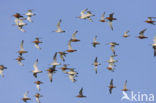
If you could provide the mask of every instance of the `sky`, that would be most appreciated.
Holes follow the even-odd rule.
[[[42,103],[53,103],[51,102],[60,103],[94,103],[96,102],[101,103],[105,102],[114,103],[116,102],[121,103],[132,103],[132,101],[121,101],[122,94],[121,90],[123,87],[124,81],[127,80],[127,88],[136,93],[138,92],[156,95],[156,85],[155,81],[156,65],[156,57],[154,57],[152,45],[154,36],[156,36],[156,26],[144,23],[147,17],[153,16],[152,17],[156,16],[154,13],[156,1],[154,0],[77,0],[79,1],[71,0],[13,0],[1,0],[0,7],[1,16],[0,17],[0,58],[0,64],[5,65],[8,69],[4,71],[4,78],[0,77],[0,103],[23,103],[21,99],[26,91],[30,91],[28,96],[33,99],[27,103],[36,103],[34,95],[39,92],[43,97],[40,99]],[[68,41],[76,30],[78,30],[77,37],[81,41],[76,43],[72,43],[72,47],[78,51],[67,55],[64,62],[71,65],[69,67],[75,68],[78,73],[77,82],[73,83],[69,80],[68,76],[58,69],[60,66],[56,67],[58,71],[54,74],[52,83],[49,82],[48,76],[45,70],[49,67],[55,52],[67,50]],[[36,16],[32,17],[33,23],[28,23],[24,28],[26,32],[20,32],[14,24],[14,18],[12,15],[18,12],[22,14],[26,13],[28,9],[32,9]],[[109,45],[105,44],[109,42],[116,42],[120,44],[115,49],[118,56],[114,59],[118,60],[115,72],[111,72],[106,69],[109,63],[105,62],[112,54],[111,50]],[[104,11],[107,16],[114,11],[114,17],[118,19],[112,23],[114,28],[112,32],[107,23],[103,23],[99,22],[101,16]],[[94,22],[90,22],[87,20],[83,20],[76,18],[84,8],[88,8],[96,16],[92,17]],[[23,61],[24,67],[20,66],[15,59],[18,57],[18,51],[22,40],[24,40],[24,48],[29,52],[22,56],[26,59]],[[31,72],[33,69],[33,65],[37,57],[39,61],[38,68],[44,72],[39,74],[37,79],[34,78]],[[35,40],[35,37],[40,37],[43,42],[41,45],[41,50],[36,49],[31,41]],[[67,32],[61,34],[53,32],[52,31],[56,30],[56,25],[60,18],[62,19],[61,28]],[[148,39],[141,40],[136,37],[143,28],[147,28],[145,35],[149,37]],[[98,68],[98,74],[96,75],[92,64],[96,56],[101,64]],[[110,96],[108,86],[111,79],[114,79],[114,84],[116,87]],[[75,97],[83,86],[84,90],[84,94],[88,97],[81,99]],[[39,80],[43,82],[40,93],[36,88],[34,82],[34,81]],[[91,44],[95,35],[97,35],[97,41],[101,43],[94,49]],[[130,38],[121,38],[122,34],[129,29]],[[64,64],[58,56],[57,58],[58,61]],[[126,93],[130,94],[130,91]]]

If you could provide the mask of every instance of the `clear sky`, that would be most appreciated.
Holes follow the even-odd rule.
[[[156,0],[0,0],[0,10],[1,14],[0,19],[0,63],[9,68],[4,71],[5,78],[0,77],[0,103],[23,103],[21,99],[26,91],[30,91],[29,96],[33,99],[27,103],[36,103],[35,99],[33,95],[38,92],[33,81],[40,80],[45,83],[42,84],[40,94],[42,94],[41,103],[96,103],[94,102],[103,103],[130,103],[126,101],[121,101],[122,94],[121,90],[126,79],[128,82],[127,87],[134,92],[149,93],[156,94],[156,85],[155,81],[156,65],[156,58],[153,57],[153,50],[152,45],[154,36],[156,36],[156,26],[145,23],[146,18],[150,16],[156,16],[155,12],[156,8]],[[72,43],[73,48],[79,51],[67,55],[65,63],[70,64],[70,67],[76,68],[75,70],[79,73],[76,83],[72,83],[69,79],[67,75],[58,70],[54,75],[53,83],[50,83],[45,69],[49,67],[55,52],[67,50],[68,41],[71,37],[73,32],[78,30],[77,38],[81,40],[79,43]],[[14,18],[12,15],[18,12],[22,14],[26,13],[28,9],[33,9],[37,15],[32,18],[34,22],[27,25],[23,28],[28,32],[24,33],[18,30],[16,26],[14,26]],[[117,65],[115,72],[111,72],[106,69],[108,63],[104,62],[109,59],[112,54],[110,46],[105,43],[112,42],[112,41],[117,42],[121,45],[115,48],[118,55],[116,58],[119,62],[115,64]],[[117,20],[113,22],[114,32],[109,28],[108,23],[103,23],[99,22],[101,15],[105,11],[107,16],[114,11]],[[25,58],[23,67],[18,64],[15,59],[18,55],[17,52],[19,49],[20,44],[23,39],[24,41],[24,47],[29,53],[22,55]],[[95,16],[92,23],[87,20],[81,20],[75,17],[80,16],[80,11],[86,8],[88,8]],[[30,71],[32,71],[34,62],[38,57],[39,61],[38,67],[45,72],[39,74],[37,79],[35,79]],[[41,46],[42,50],[37,50],[32,42],[36,37],[40,37],[44,43]],[[98,69],[98,73],[96,76],[92,63],[97,55],[99,62],[103,64]],[[143,28],[147,28],[145,35],[149,37],[148,39],[142,40],[135,38]],[[60,34],[51,31],[56,30],[56,25],[60,18],[62,21],[61,28],[67,32]],[[111,79],[114,79],[114,84],[117,88],[113,89],[113,93],[110,95],[107,87],[109,84]],[[96,34],[98,36],[97,40],[102,44],[96,47],[98,48],[92,48],[91,42]],[[80,99],[75,97],[82,86],[84,89],[84,94],[88,98]],[[121,35],[129,29],[131,37],[127,38],[122,38]],[[62,62],[58,56],[58,61]],[[62,67],[60,65],[56,68]]]

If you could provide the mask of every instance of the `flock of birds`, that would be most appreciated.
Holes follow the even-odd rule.
[[[59,52],[55,52],[55,53],[53,57],[53,61],[50,65],[52,66],[46,70],[48,72],[48,76],[51,83],[53,80],[53,74],[57,71],[56,68],[58,66],[62,64],[57,61],[57,55],[59,54],[62,61],[65,62],[65,58],[68,53],[72,53],[77,51],[77,50],[72,48],[71,44],[75,42],[80,42],[80,40],[76,38],[76,33],[77,35],[78,31],[75,31],[72,35],[71,39],[68,42],[68,49],[64,51]],[[36,14],[31,11],[33,10],[28,10],[28,12],[23,15],[26,15],[26,18],[22,15],[19,13],[17,13],[13,15],[15,18],[15,24],[21,32],[25,32],[24,27],[28,24],[23,21],[27,21],[26,20],[31,23],[32,23],[32,17],[36,15]],[[115,63],[119,61],[114,59],[114,57],[119,56],[116,54],[115,47],[119,45],[119,44],[115,42],[111,42],[106,44],[110,45],[110,46],[112,53],[109,60],[107,60],[108,64],[107,69],[110,71],[114,72],[116,64]],[[61,71],[66,74],[73,83],[77,81],[76,78],[78,76],[78,72],[76,72],[73,68],[69,68],[68,65],[69,64],[65,64],[59,69],[63,70]],[[20,45],[20,49],[18,52],[19,55],[18,56],[16,59],[19,65],[23,66],[25,65],[21,62],[24,60],[23,55],[24,54],[29,52],[25,50],[23,46],[24,44],[24,40],[22,40]],[[116,20],[118,19],[114,18],[114,13],[109,14],[109,16],[107,17],[105,17],[105,12],[104,12],[101,17],[100,22],[108,22],[108,23],[112,31],[113,29],[112,21]],[[92,16],[96,16],[87,10],[89,9],[85,9],[83,10],[82,10],[80,14],[81,14],[78,18],[82,19],[86,19],[90,21],[90,22],[94,22],[93,21],[91,18]],[[34,77],[37,78],[39,73],[41,73],[44,71],[39,70],[38,66],[38,60],[37,58],[33,65],[34,69],[32,72]],[[34,45],[37,49],[41,50],[40,44],[43,43],[37,36],[34,41],[33,40]],[[98,72],[98,66],[102,64],[98,62],[98,58],[97,56],[92,64],[93,66],[94,64],[94,68],[96,75]],[[57,30],[53,31],[59,33],[63,33],[66,31],[61,29],[61,25],[62,20],[60,19],[57,24]],[[144,32],[148,29],[144,29],[139,32],[139,36],[136,37],[140,39],[145,39],[149,37],[144,36]],[[117,87],[113,84],[113,79],[111,79],[109,86],[108,85],[110,95],[112,93],[112,89]],[[101,45],[100,44],[96,39],[97,39],[97,34],[93,39],[92,45],[95,49],[97,45]],[[156,21],[152,20],[156,17],[148,17],[148,19],[144,22],[154,25]],[[28,93],[30,93],[27,91],[22,99],[25,103],[26,102],[29,100],[31,100],[32,99],[28,97]],[[3,65],[0,65],[0,75],[4,78],[3,71],[4,70],[8,68]],[[83,88],[81,88],[77,96],[75,97],[82,98],[86,97],[87,96],[83,95]],[[154,50],[154,56],[156,56],[156,37],[154,37],[154,42],[152,45],[152,46]],[[40,91],[40,86],[43,82],[38,80],[38,81],[33,82],[36,84],[36,88]],[[129,91],[129,89],[127,87],[127,80],[125,80],[124,86],[122,90],[124,92]],[[39,103],[41,103],[40,102],[39,98],[43,96],[39,93],[37,93],[35,94],[36,100]],[[127,38],[129,37],[128,32],[130,31],[126,31],[123,35],[122,37]]]

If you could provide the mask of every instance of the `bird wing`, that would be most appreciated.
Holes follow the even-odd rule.
[[[99,62],[96,60],[99,58],[96,57],[94,61],[94,63],[95,63]]]
[[[112,21],[108,21],[109,27],[110,25],[111,30],[113,30]]]
[[[56,52],[53,57],[53,61],[56,62],[57,62],[56,57],[57,56],[57,52]]]
[[[141,35],[144,35],[144,33],[147,29],[146,28],[144,29],[138,33]]]
[[[36,84],[36,88],[40,91],[40,85],[38,84]]]
[[[113,85],[113,78],[110,83],[110,85]]]
[[[76,30],[72,35],[72,39],[76,39],[76,35],[78,31]]]
[[[97,35],[93,38],[93,42],[96,42],[97,36]]]
[[[34,67],[34,71],[39,71],[37,64],[38,64],[38,59],[37,59],[34,64],[33,67]]]
[[[91,22],[93,22],[93,21],[90,17],[86,18]]]
[[[60,25],[62,21],[61,18],[57,24],[57,29],[60,30],[61,30],[61,29]]]
[[[109,88],[110,95],[112,92],[112,88]]]
[[[52,73],[49,73],[48,71],[48,76],[51,83],[52,81]]]
[[[84,13],[89,9],[85,8],[87,9],[82,10],[80,14],[82,15],[86,14]]]
[[[24,95],[24,98],[29,98],[27,96],[29,92],[30,91],[26,91]]]
[[[71,40],[69,40],[68,45],[68,49],[71,50],[72,50],[71,44]]]
[[[83,88],[81,88],[79,92],[80,95],[83,95]]]
[[[124,89],[128,88],[127,87],[127,79],[124,84]]]
[[[23,51],[24,51],[23,44],[24,44],[24,40],[23,39],[20,46],[20,50]]]
[[[104,12],[101,17],[101,20],[105,20],[104,19],[105,12]]]

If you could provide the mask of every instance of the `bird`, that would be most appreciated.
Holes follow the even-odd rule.
[[[112,93],[112,89],[115,88],[116,88],[113,84],[113,80],[112,78],[109,86],[109,93],[111,94]]]
[[[125,32],[124,33],[122,37],[126,38],[129,37],[128,32],[129,34],[129,30]]]
[[[24,66],[24,64],[22,63],[22,59],[23,60],[25,59],[21,56],[18,56],[16,59],[19,65]]]
[[[117,56],[115,50],[114,49],[116,45],[120,45],[119,44],[115,42],[111,42],[106,44],[111,46],[111,50],[112,50],[114,56]]]
[[[81,16],[80,16],[77,18],[83,19],[87,19],[91,22],[92,22],[94,21],[90,18],[93,16],[96,16],[94,15],[89,11],[88,12],[88,8],[87,8],[85,9],[80,12]]]
[[[94,66],[95,73],[97,74],[97,71],[98,65],[101,65],[101,63],[99,63],[97,59],[99,58],[96,57],[93,64]]]
[[[154,56],[156,56],[156,35],[153,40],[154,44],[153,42],[152,46],[154,50]]]
[[[0,74],[3,78],[4,77],[3,70],[8,68],[3,65],[0,65]]]
[[[100,43],[96,41],[97,37],[97,34],[93,39],[93,40],[92,44],[95,49],[96,45],[100,45]]]
[[[117,19],[113,17],[114,13],[109,14],[109,17],[106,17],[107,21],[108,20],[109,25],[111,29],[112,31],[113,29],[113,28],[112,24],[113,20],[117,20]]]
[[[22,19],[18,18],[20,19],[15,19],[15,22],[18,27],[19,30],[23,32],[27,32],[22,28],[28,24],[22,21],[26,19]]]
[[[66,73],[66,70],[70,70],[71,69],[66,66],[69,64],[64,64],[63,67],[59,68],[65,73]]]
[[[112,55],[111,57],[110,55],[110,59],[106,62],[110,63],[114,63],[113,64],[119,61],[114,59],[114,55]]]
[[[65,50],[70,53],[78,51],[73,49],[72,50],[71,44],[72,40],[70,39],[68,43],[68,50]]]
[[[77,29],[72,35],[71,41],[74,42],[79,42],[80,40],[76,38],[76,34],[78,33]]]
[[[27,16],[27,20],[30,22],[33,22],[31,18],[31,17],[37,15],[31,11],[33,10],[28,10],[27,13],[24,14]]]
[[[123,100],[125,99],[130,101],[130,99],[125,91],[122,91],[123,95],[124,96],[120,99]]]
[[[41,103],[39,99],[40,97],[44,97],[38,93],[36,93],[35,96],[37,102],[40,103]]]
[[[46,71],[48,71],[48,76],[51,83],[53,80],[53,73],[54,73],[58,70],[54,69],[56,68],[56,65],[53,65],[53,66],[47,69]]]
[[[126,91],[125,92],[130,90],[128,89],[127,88],[127,79],[124,84],[124,86],[122,90],[122,91]]]
[[[76,71],[75,72],[73,68],[70,68],[70,71],[64,73],[68,74],[69,79],[74,83],[75,82],[76,82],[75,76],[76,78],[78,73]]]
[[[43,84],[43,82],[42,82],[38,80],[38,81],[33,82],[36,84],[36,88],[40,91],[40,84]]]
[[[23,46],[24,42],[24,41],[23,39],[20,45],[20,50],[18,52],[21,57],[23,53],[28,53],[28,51],[25,51]]]
[[[67,53],[64,51],[62,52],[57,52],[60,54],[60,58],[61,58],[64,63],[65,61],[64,56],[65,58]]]
[[[58,63],[56,58],[57,54],[57,53],[56,51],[53,57],[53,62],[49,65],[54,65],[57,66],[62,64],[60,63]]]
[[[53,32],[61,33],[64,33],[65,31],[61,29],[60,25],[62,21],[62,20],[61,18],[57,24],[57,30]]]
[[[144,36],[144,33],[147,29],[146,28],[144,29],[139,32],[139,36],[136,37],[140,39],[145,39],[149,37]]]
[[[114,67],[115,64],[111,63],[110,62],[107,68],[108,70],[114,72],[115,68]]]
[[[83,95],[83,88],[81,88],[78,95],[76,97],[80,98],[84,98],[87,97]]]
[[[15,13],[17,14],[13,14],[14,17],[20,19],[18,18],[23,18],[23,16],[19,13]]]
[[[44,42],[40,41],[38,37],[37,36],[33,42],[34,43],[36,48],[40,50],[42,49],[40,47],[39,44]]]
[[[43,72],[39,70],[37,64],[38,64],[38,60],[37,58],[33,66],[34,68],[35,69],[31,72],[33,72],[33,76],[36,78],[37,78],[37,74],[40,73],[41,73]]]
[[[100,22],[106,22],[105,18],[104,14],[105,16],[105,12],[104,11],[101,17]]]
[[[23,101],[27,103],[28,100],[30,100],[32,99],[27,96],[29,92],[30,91],[26,91],[23,98],[22,99]]]
[[[150,24],[155,25],[155,23],[156,21],[151,20],[154,18],[156,18],[156,17],[148,17],[148,18],[145,22]]]

